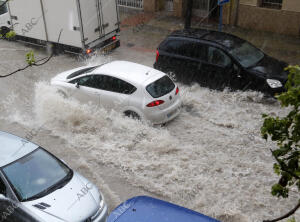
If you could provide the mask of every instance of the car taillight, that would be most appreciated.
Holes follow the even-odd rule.
[[[86,54],[90,54],[92,51],[92,49],[87,49],[86,52]]]
[[[164,101],[162,100],[157,100],[155,101],[154,101],[148,104],[147,107],[153,107],[158,106],[164,103]]]
[[[158,62],[159,55],[159,51],[157,49],[156,51],[156,62]]]
[[[112,39],[114,42],[116,40],[116,36],[113,36]]]
[[[177,86],[175,94],[176,96],[179,92],[179,88]]]

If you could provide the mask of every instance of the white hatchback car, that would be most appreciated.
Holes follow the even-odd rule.
[[[15,206],[19,206],[31,216],[39,221],[52,222],[105,222],[107,217],[107,206],[102,195],[98,190],[95,185],[79,174],[71,169],[63,162],[42,148],[26,140],[10,134],[0,131],[0,198],[7,198],[13,201]],[[12,208],[6,215],[7,218],[14,213]]]
[[[59,90],[65,97],[74,97],[83,102],[92,102],[100,105],[109,110],[113,109],[121,112],[128,116],[144,120],[148,120],[155,124],[159,124],[167,122],[175,118],[180,113],[181,101],[179,94],[179,88],[165,73],[146,66],[130,62],[122,61],[115,61],[97,66],[89,66],[73,69],[59,74],[51,80],[51,84],[59,88]]]

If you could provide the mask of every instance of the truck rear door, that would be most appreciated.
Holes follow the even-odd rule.
[[[83,36],[84,44],[86,45],[100,38],[101,34],[102,36],[101,22],[99,10],[100,6],[99,5],[99,1],[97,0],[92,0],[88,1],[84,0],[79,0],[80,13],[81,15],[83,31]]]
[[[119,25],[118,11],[117,6],[116,0],[99,0],[100,2],[101,10],[101,14],[102,22],[103,34],[108,34],[117,29],[118,29]]]

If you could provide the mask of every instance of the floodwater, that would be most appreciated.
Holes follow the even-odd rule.
[[[272,171],[273,160],[270,151],[275,145],[262,139],[260,135],[260,128],[262,124],[261,113],[270,113],[283,116],[287,111],[281,109],[278,103],[263,98],[262,94],[255,92],[221,92],[213,91],[194,85],[190,87],[179,85],[183,103],[182,112],[178,118],[162,127],[153,126],[126,118],[113,111],[109,112],[99,107],[81,104],[71,98],[62,98],[49,84],[49,80],[59,72],[89,63],[98,64],[105,61],[123,58],[151,66],[155,57],[150,53],[132,53],[126,48],[120,48],[108,57],[99,56],[89,61],[80,61],[68,55],[62,55],[55,57],[43,67],[34,67],[8,78],[0,79],[0,129],[25,137],[35,128],[37,134],[30,139],[54,153],[96,184],[103,193],[111,209],[131,196],[145,194],[155,196],[188,207],[223,221],[241,222],[260,221],[284,214],[297,203],[297,192],[292,190],[289,201],[271,197],[270,188],[278,179]],[[22,44],[0,41],[0,73],[3,74],[24,64],[24,54],[29,48]],[[42,57],[44,52],[38,50],[37,54]],[[299,211],[295,218],[300,219]]]

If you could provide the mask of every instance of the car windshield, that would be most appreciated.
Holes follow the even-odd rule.
[[[63,186],[72,178],[73,174],[72,170],[56,158],[41,148],[28,155],[4,167],[2,170],[4,174],[19,198],[20,201],[33,200],[44,196]]]
[[[154,98],[157,98],[165,95],[172,91],[175,87],[175,85],[172,81],[168,76],[165,76],[152,83],[147,86],[146,89],[150,95]]]
[[[229,52],[240,62],[243,67],[248,68],[255,65],[256,64],[264,57],[264,54],[259,50],[250,44],[246,42],[245,42],[238,47],[236,47]]]
[[[0,1],[0,5],[3,5],[1,8],[0,6],[0,15],[4,14],[8,12],[6,4],[4,5],[2,4],[4,4],[5,1],[1,0]]]

